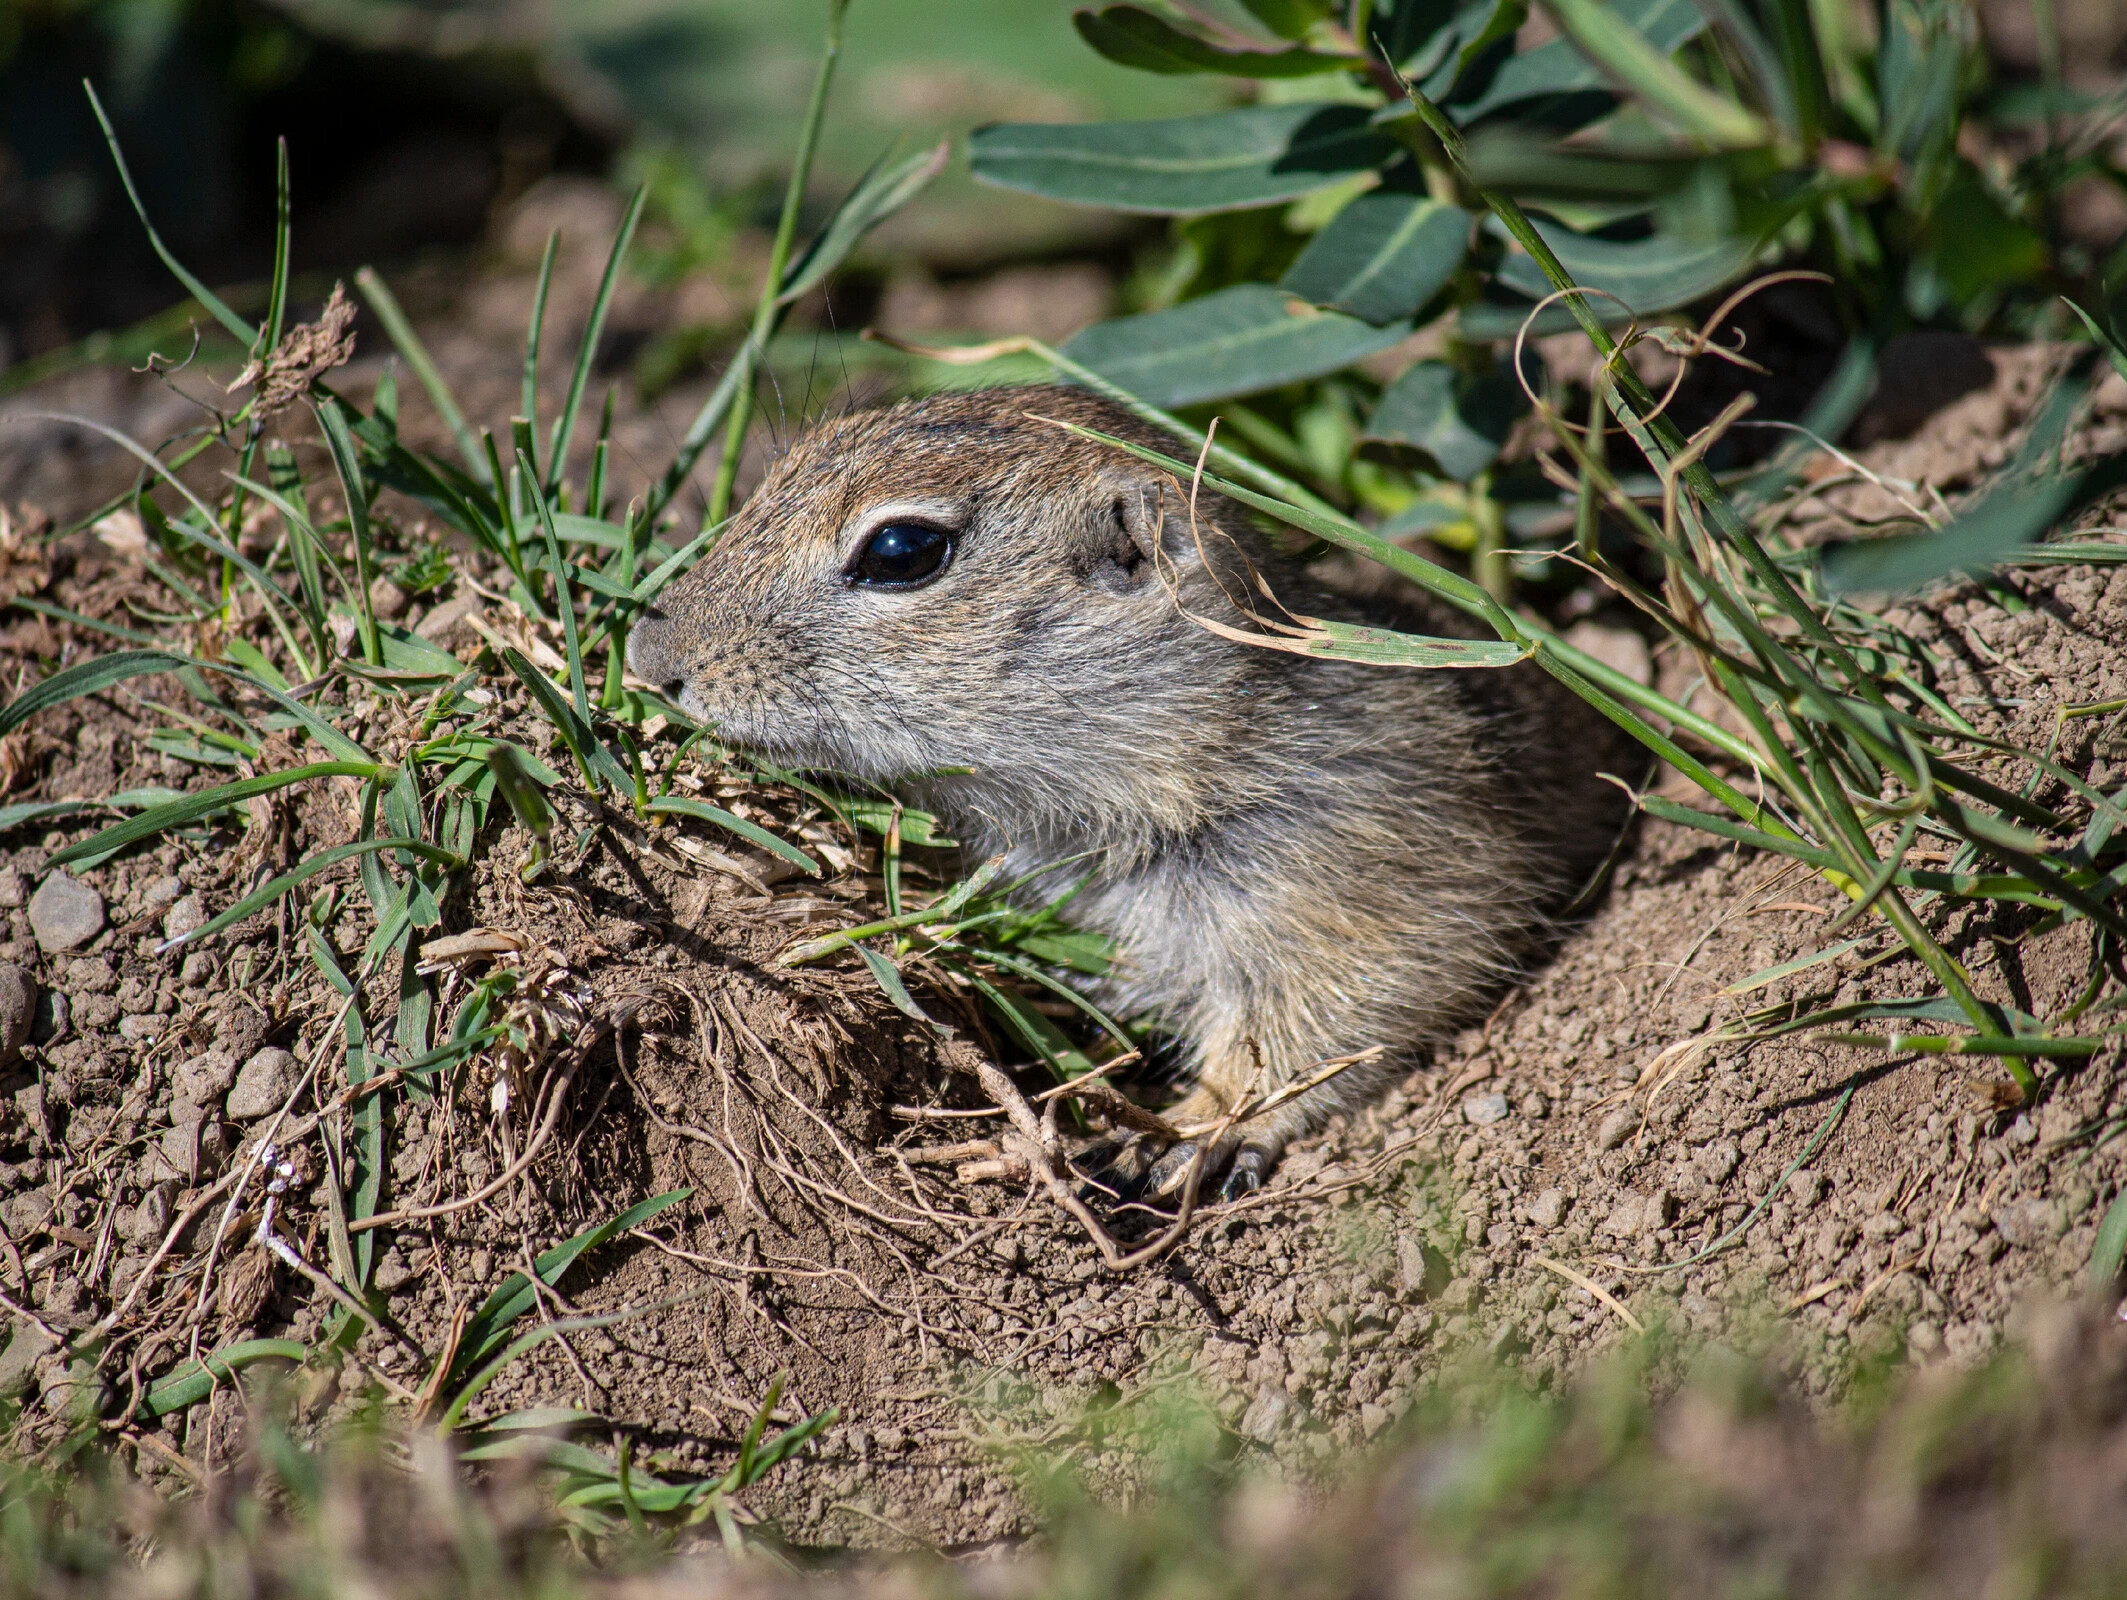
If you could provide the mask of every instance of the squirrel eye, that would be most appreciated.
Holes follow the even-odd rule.
[[[849,582],[871,586],[899,588],[915,587],[939,575],[951,554],[951,536],[943,529],[919,522],[890,522],[875,529],[858,552],[845,574]]]

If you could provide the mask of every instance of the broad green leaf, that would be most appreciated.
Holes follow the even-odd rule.
[[[1340,104],[1304,103],[1264,106],[1180,118],[1076,124],[998,124],[979,129],[969,138],[973,176],[984,182],[1074,203],[1159,214],[1182,214],[1252,207],[1296,198],[1351,174],[1379,166],[1397,152],[1397,145],[1370,125],[1367,109]]]
[[[1461,74],[1478,65],[1488,51],[1511,40],[1528,19],[1528,0],[1480,0],[1477,5],[1465,8],[1458,20],[1458,33],[1461,43],[1452,75],[1441,87],[1445,92]]]
[[[1246,9],[1266,28],[1280,38],[1297,39],[1305,35],[1315,24],[1328,18],[1335,9],[1334,0],[1240,0]]]
[[[1755,240],[1737,237],[1706,243],[1688,243],[1663,234],[1625,243],[1578,234],[1555,223],[1536,221],[1534,227],[1577,284],[1616,295],[1632,313],[1644,315],[1680,306],[1730,282],[1748,267],[1757,249]],[[1518,252],[1501,263],[1497,281],[1534,299],[1542,299],[1553,291],[1536,259]],[[1593,305],[1598,315],[1608,316],[1615,307],[1598,299]]]
[[[1454,59],[1460,38],[1461,13],[1467,9],[1464,0],[1376,0],[1366,26],[1367,42],[1408,78],[1427,80],[1434,89],[1441,87],[1431,76]]]
[[[1413,316],[1449,281],[1465,257],[1471,236],[1471,216],[1459,208],[1430,198],[1421,189],[1381,188],[1352,200],[1312,240],[1280,281],[1280,287],[1306,300],[1378,325]]]
[[[1270,284],[1240,284],[1165,310],[1108,321],[1084,330],[1064,346],[1065,355],[1154,406],[1173,407],[1254,392],[1334,372],[1401,340],[1411,332],[1408,319],[1381,326],[1313,306]]]
[[[1970,163],[1959,160],[1928,223],[1929,243],[1913,262],[1906,297],[1917,315],[1932,315],[1939,307],[1964,308],[1993,291],[2043,277],[2049,258],[2044,237],[2006,210],[1983,176]]]
[[[186,795],[152,808],[50,856],[48,867],[64,866],[90,856],[104,856],[133,843],[249,799],[316,778],[340,776],[373,777],[380,770],[375,763],[341,761],[320,763],[263,775]]]
[[[1270,52],[1220,48],[1135,5],[1110,5],[1097,12],[1081,10],[1074,13],[1074,26],[1089,45],[1108,59],[1135,69],[1170,75],[1208,73],[1254,78],[1291,78],[1308,76],[1362,64],[1358,58],[1323,54],[1302,47]]]
[[[778,302],[787,305],[802,297],[844,263],[869,231],[922,192],[945,168],[951,153],[951,141],[942,139],[938,145],[888,166],[883,157],[845,198],[786,277]]]
[[[648,809],[655,814],[683,816],[710,823],[770,851],[815,876],[820,874],[820,866],[813,857],[764,828],[713,805],[679,796],[663,796],[650,799]]]
[[[884,837],[892,823],[897,808],[894,802],[863,796],[828,795],[821,791],[819,796],[854,824]],[[900,807],[901,838],[904,844],[925,847],[951,848],[958,842],[945,836],[939,819],[931,813],[908,807]]]
[[[1396,379],[1380,398],[1366,424],[1364,438],[1418,451],[1444,476],[1464,483],[1491,465],[1504,444],[1515,420],[1526,408],[1526,399],[1505,366],[1477,376],[1460,373],[1448,362],[1435,360],[1416,363]]]
[[[1567,126],[1577,126],[1601,114],[1611,94],[1608,76],[1569,39],[1561,38],[1507,58],[1488,80],[1458,86],[1446,101],[1457,123],[1466,125],[1510,105],[1523,106],[1517,120],[1536,120],[1546,108],[1528,108],[1527,101],[1580,102],[1586,113],[1564,119]],[[1695,0],[1613,0],[1604,8],[1611,17],[1635,30],[1659,52],[1671,53],[1706,27],[1706,17]]]

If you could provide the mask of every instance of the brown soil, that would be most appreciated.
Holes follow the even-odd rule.
[[[1384,1431],[1446,1364],[1487,1351],[1547,1384],[1645,1324],[1788,1351],[1806,1390],[1836,1395],[1869,1358],[1973,1363],[2022,1302],[2077,1280],[2127,1146],[2074,1138],[2116,1113],[2116,1050],[2051,1076],[2036,1106],[2009,1106],[1992,1067],[1776,1041],[1747,1046],[1711,1037],[1745,1012],[1787,1000],[1924,993],[1921,973],[1880,938],[1786,978],[1742,980],[1823,946],[1831,892],[1773,862],[1666,825],[1646,827],[1600,909],[1499,1013],[1374,1108],[1291,1152],[1266,1192],[1200,1213],[1192,1234],[1159,1265],[1116,1278],[1042,1196],[910,1162],[908,1148],[964,1138],[968,1125],[896,1109],[975,1105],[962,1051],[997,1047],[949,993],[934,999],[961,1027],[949,1046],[894,1009],[854,958],[788,971],[772,958],[801,931],[875,915],[874,880],[850,869],[821,887],[750,851],[687,852],[577,798],[556,838],[588,837],[536,888],[515,879],[525,841],[506,838],[446,914],[446,929],[509,933],[553,1048],[514,1079],[486,1068],[445,1100],[394,1096],[386,1206],[430,1207],[481,1190],[521,1152],[551,1091],[561,1115],[526,1176],[478,1204],[392,1229],[377,1276],[406,1332],[433,1353],[463,1309],[533,1253],[649,1195],[687,1187],[691,1198],[573,1268],[548,1313],[638,1312],[529,1355],[487,1391],[482,1411],[578,1403],[634,1430],[660,1470],[720,1470],[764,1390],[788,1374],[784,1416],[839,1408],[811,1466],[765,1483],[752,1502],[802,1543],[988,1542],[1030,1526],[1012,1463],[1021,1444],[1067,1452],[1096,1479],[1128,1468],[1132,1422],[1179,1384],[1205,1393],[1243,1446],[1305,1474]],[[245,1332],[313,1337],[330,1306],[232,1231],[205,1314],[195,1309],[222,1178],[265,1124],[185,1111],[176,1069],[213,1045],[244,1054],[273,1039],[333,1074],[337,1005],[288,925],[264,915],[198,953],[155,955],[168,907],[195,892],[217,910],[255,861],[228,828],[79,873],[108,903],[107,930],[66,955],[39,949],[23,906],[51,852],[88,829],[27,826],[0,859],[0,951],[50,995],[0,1135],[1,1283],[59,1329],[90,1324],[125,1296],[174,1216],[201,1214],[116,1331],[139,1379]],[[2127,569],[2067,568],[1943,590],[1898,615],[1944,662],[1945,693],[1982,728],[2043,746],[2063,705],[2127,696]],[[215,781],[145,748],[153,713],[116,694],[51,713],[4,745],[9,801]],[[1967,485],[2029,403],[2042,353],[2003,352],[1995,383],[1962,399],[1920,439],[1871,446],[1866,464],[1949,491]],[[1949,941],[1994,997],[2046,1013],[2084,980],[2085,930],[2021,939],[2023,923],[1959,914]],[[49,558],[18,549],[1,578],[92,614],[117,613],[138,569],[83,534]],[[519,267],[490,284],[443,353],[484,415],[512,408],[511,369],[485,332],[527,288]],[[861,847],[801,798],[704,771],[712,796],[848,860]],[[0,485],[43,485],[58,511],[87,504],[124,465],[86,457],[71,485],[19,438],[0,457]],[[314,1413],[351,1407],[366,1384],[419,1385],[416,1362],[373,1335]],[[82,376],[64,387],[125,425],[164,432],[152,383]],[[24,677],[89,636],[22,616],[0,641]],[[2109,782],[2127,757],[2096,719],[2069,725],[2062,758]],[[229,1408],[199,1407],[143,1453],[208,1451],[228,1434]],[[655,464],[686,395],[623,425],[635,466]],[[326,1252],[318,1188],[292,1199],[282,1230],[314,1262]],[[302,802],[289,838],[346,837],[330,793]],[[31,1374],[58,1409],[65,1379],[48,1358]],[[394,983],[364,996],[373,1029],[391,1014]],[[1686,1265],[1772,1195],[1747,1234]],[[2094,427],[2115,430],[2127,393],[2115,384]],[[1828,1121],[1827,1139],[1805,1170],[1782,1177]]]

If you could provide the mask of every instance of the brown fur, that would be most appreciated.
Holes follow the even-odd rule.
[[[1231,601],[1251,564],[1293,612],[1442,632],[1466,630],[1410,606],[1337,594],[1280,556],[1233,504],[1206,496],[1192,538],[1183,486],[1161,471],[1037,419],[1064,418],[1171,452],[1173,442],[1096,397],[1064,388],[933,396],[827,421],[795,442],[710,553],[633,633],[631,665],[729,738],[786,763],[904,784],[949,818],[978,858],[1001,852],[1029,900],[1046,902],[1085,878],[1065,914],[1113,938],[1119,954],[1098,995],[1189,1040],[1197,1087],[1170,1117],[1204,1123],[1326,1060],[1383,1044],[1389,1053],[1240,1128],[1213,1157],[1245,1141],[1236,1177],[1257,1182],[1288,1140],[1377,1092],[1514,977],[1611,844],[1624,812],[1592,769],[1618,746],[1607,725],[1531,667],[1500,672],[1387,669],[1295,656],[1217,637],[1182,612],[1249,626]],[[951,564],[926,588],[882,592],[846,582],[844,564],[889,504],[956,529]]]

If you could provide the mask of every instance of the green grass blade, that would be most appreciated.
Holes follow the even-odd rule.
[[[545,492],[550,499],[558,492],[579,412],[618,277],[647,198],[647,188],[638,188],[630,201],[610,252],[582,340],[550,453]],[[587,508],[595,515],[596,507],[586,500]]]
[[[2127,1255],[2127,1192],[2123,1192],[2108,1208],[2100,1224],[2094,1241],[2087,1274],[2087,1291],[2093,1299],[2110,1300],[2119,1279],[2123,1257]]]
[[[667,469],[644,499],[643,524],[653,526],[687,482],[698,460],[728,416],[741,387],[750,383],[753,372],[744,349],[732,360],[689,425]]]
[[[647,807],[652,814],[683,816],[715,825],[779,856],[814,876],[820,876],[822,868],[813,857],[767,830],[713,805],[679,796],[663,796],[650,799]]]
[[[190,794],[152,808],[53,854],[46,865],[55,868],[91,856],[106,855],[136,842],[209,815],[257,795],[268,794],[312,779],[339,776],[373,777],[380,770],[375,763],[332,761],[266,774]]]
[[[337,567],[320,540],[311,519],[303,479],[292,451],[280,439],[270,442],[267,452],[267,485],[251,487],[280,511],[289,534],[290,556],[297,570],[299,590],[315,631],[321,659],[329,655],[328,635],[323,631],[329,603],[323,577],[328,567],[344,589]]]
[[[357,1103],[352,1114],[355,1166],[344,1205],[334,1219],[332,1246],[342,1268],[344,1286],[359,1296],[366,1288],[373,1268],[376,1238],[373,1230],[351,1231],[346,1224],[374,1215],[382,1202],[384,1170],[384,1105],[381,1096],[372,1093]],[[346,1042],[343,1072],[350,1088],[368,1080],[377,1069],[369,1048],[366,1026],[359,1003],[345,1007],[342,1024]],[[358,990],[319,929],[311,925],[309,943],[313,960],[333,989],[345,998],[353,998]],[[359,1320],[343,1310],[335,1325],[334,1342],[359,1334]]]
[[[0,709],[0,735],[4,735],[45,710],[84,695],[97,693],[127,679],[152,673],[169,672],[200,665],[191,657],[158,650],[116,652],[71,666],[26,689]]]
[[[261,330],[243,320],[226,303],[193,274],[170,251],[148,217],[132,175],[124,157],[113,126],[92,84],[86,78],[82,83],[129,200],[156,254],[183,286],[218,322],[247,348],[257,346]]]
[[[944,1026],[926,1012],[914,998],[892,959],[867,945],[858,944],[854,948],[889,1001],[895,1008],[911,1018],[943,1031]]]
[[[1771,140],[1771,130],[1756,114],[1686,75],[1673,60],[1599,0],[1546,0],[1549,13],[1577,46],[1612,76],[1686,132],[1712,148],[1746,149],[1762,146]]]
[[[280,344],[285,325],[291,264],[291,191],[287,141],[283,136],[277,142],[275,251],[267,312],[254,355],[263,357]]]
[[[578,717],[588,726],[591,714],[586,687],[575,605],[547,493],[536,482],[534,462],[522,449],[518,454],[519,471],[524,474],[540,525],[554,589],[554,601],[563,626],[565,655],[573,707]]]
[[[158,955],[210,937],[251,916],[312,877],[342,861],[387,850],[403,850],[432,861],[451,866],[461,865],[459,858],[447,850],[415,839],[364,839],[323,850],[288,872],[268,882],[196,930],[157,945]]]
[[[509,1326],[535,1307],[537,1292],[521,1270],[506,1278],[469,1319],[445,1385],[503,1346]],[[619,1233],[638,1226],[664,1211],[690,1198],[694,1190],[686,1188],[651,1196],[611,1218],[538,1255],[533,1264],[542,1283],[554,1285],[577,1259]]]
[[[751,330],[733,365],[744,373],[735,390],[726,426],[724,447],[704,519],[705,528],[722,522],[728,514],[740,459],[753,408],[754,376],[780,315],[779,298],[824,119],[827,100],[841,50],[844,22],[850,0],[828,0],[828,19],[822,55],[809,100]]]
[[[329,394],[316,402],[315,409],[342,487],[348,515],[355,566],[355,602],[361,634],[364,660],[372,666],[381,664],[382,654],[370,591],[372,580],[372,533],[368,513],[368,490],[342,401]]]
[[[489,488],[496,487],[488,465],[446,379],[382,277],[366,265],[355,273],[355,283],[384,327],[394,346],[406,360],[451,433],[472,477]]]
[[[777,296],[780,303],[786,307],[804,296],[839,267],[873,227],[914,198],[944,170],[951,153],[951,140],[942,140],[936,146],[889,166],[883,157],[850,192],[790,270]]]
[[[201,1361],[187,1361],[150,1387],[142,1399],[137,1416],[144,1421],[168,1415],[203,1400],[219,1384],[229,1382],[237,1371],[263,1360],[278,1359],[301,1363],[310,1354],[308,1347],[296,1341],[283,1339],[255,1339],[235,1342],[211,1353]]]
[[[550,233],[544,251],[528,326],[522,368],[521,415],[528,431],[524,446],[528,454],[536,448],[536,429],[538,414],[538,376],[546,309],[560,236],[558,229]],[[524,486],[529,489],[540,483],[536,467]]]
[[[63,422],[87,428],[121,447],[179,493],[195,509],[201,524],[170,520],[166,525],[179,536],[206,549],[243,572],[267,603],[268,611],[293,656],[303,657],[286,619],[295,613],[294,602],[264,570],[212,530],[219,527],[217,515],[154,454],[119,430],[88,417],[64,413],[24,413],[29,418]]]
[[[572,704],[547,677],[515,648],[505,648],[501,655],[506,665],[525,685],[570,750],[587,785],[595,791],[601,779],[612,784],[617,794],[633,796],[633,778],[596,735],[586,719],[578,717]]]

